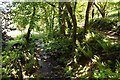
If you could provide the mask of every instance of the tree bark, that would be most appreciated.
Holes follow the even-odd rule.
[[[92,20],[94,17],[94,8],[92,11]]]
[[[90,0],[88,2],[88,4],[85,17],[85,22],[84,29],[84,33],[85,35],[87,31],[87,27],[89,26],[89,13],[93,2],[90,2]]]
[[[77,7],[77,2],[75,2],[74,7],[74,13],[75,15],[76,5]]]
[[[77,22],[76,22],[76,17],[72,9],[72,7],[71,7],[70,2],[67,2],[65,4],[67,9],[72,19],[72,23],[73,23],[73,35],[72,35],[73,38],[72,38],[73,39],[73,46],[75,47],[76,44],[76,30],[77,30]],[[75,48],[74,49],[75,49]]]

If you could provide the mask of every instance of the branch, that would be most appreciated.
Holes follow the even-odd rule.
[[[61,9],[58,7],[57,7],[49,2],[48,2],[45,0],[45,2],[55,8]]]
[[[49,2],[48,2],[45,0],[44,0],[47,4],[51,5],[51,6],[59,9],[59,7],[57,7]]]
[[[102,16],[103,13],[97,5],[97,4],[94,3],[96,2],[93,3],[97,8],[101,14]]]
[[[107,3],[106,1],[103,9],[104,11],[105,9],[105,8],[107,4]]]
[[[55,7],[55,8],[57,7],[49,2],[45,2],[47,3],[53,7]]]

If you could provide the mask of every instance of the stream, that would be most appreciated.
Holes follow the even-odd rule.
[[[43,39],[39,39],[36,44],[38,45],[38,48],[40,48],[40,51],[37,59],[40,67],[40,72],[43,76],[43,78],[47,78],[48,79],[53,78],[51,79],[56,78],[63,78],[63,67],[60,66],[56,61],[57,60],[52,59],[50,55],[46,53],[44,47],[44,43]]]
[[[38,62],[39,62],[40,67],[40,71],[43,75],[44,76],[49,75],[47,73],[51,71],[51,64],[48,60],[48,58],[51,56],[48,56],[44,49],[44,43],[42,39],[40,39],[39,42],[39,46],[37,47],[40,47],[41,51],[39,54]]]

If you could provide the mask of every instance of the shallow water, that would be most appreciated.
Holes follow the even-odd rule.
[[[52,59],[50,55],[49,55],[45,52],[45,50],[44,50],[44,43],[42,39],[39,40],[37,41],[37,44],[41,51],[39,52],[38,62],[39,62],[39,66],[40,66],[40,72],[43,75],[44,78],[60,78],[60,77],[63,77],[62,73],[63,74],[61,67],[59,66],[59,64],[56,62],[56,60]],[[55,68],[58,67],[58,69]],[[38,43],[38,42],[40,42]],[[58,66],[59,66],[59,67]]]

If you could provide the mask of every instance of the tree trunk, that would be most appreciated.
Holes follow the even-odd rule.
[[[88,2],[88,4],[85,17],[85,22],[84,29],[84,33],[85,35],[87,31],[87,27],[89,26],[89,13],[93,2],[90,2],[90,0]]]
[[[65,15],[66,17],[65,18],[67,22],[68,28],[69,28],[68,35],[71,36],[71,32],[70,34],[72,27],[72,25],[68,15],[68,13],[69,12],[65,11]]]
[[[60,1],[58,7],[59,5],[59,16],[58,20],[59,18],[58,22],[59,21],[60,33],[62,33],[61,28],[62,25],[61,20],[62,19],[61,16],[61,11],[62,13],[61,7],[61,3]]]
[[[31,18],[30,25],[28,29],[28,31],[26,37],[26,41],[29,42],[30,35],[31,31],[33,28],[33,19],[35,15],[35,9],[36,11],[34,4],[33,7],[33,12]]]
[[[60,32],[61,34],[65,35],[65,18],[64,14],[65,14],[63,7],[64,7],[64,3],[60,2],[59,3],[59,20]]]
[[[72,38],[73,36],[72,40],[73,38],[73,46],[75,50],[76,40],[76,36],[77,24],[75,15],[70,4],[70,2],[66,2],[65,4],[68,11],[72,19],[73,27],[73,33]]]
[[[49,32],[49,27],[48,29],[49,25],[49,21],[48,20],[46,8],[44,6],[44,12],[46,25],[46,32]]]
[[[94,17],[94,8],[92,11],[92,20]]]
[[[53,31],[54,33],[53,29],[54,31],[54,24],[55,12],[54,8],[52,6],[51,10],[51,14],[52,14],[51,18],[50,22],[51,21],[50,25],[51,23],[50,27],[51,26],[50,30],[52,35],[54,34]]]
[[[74,11],[73,9],[74,13],[75,15],[76,5],[77,7],[77,2],[75,2],[74,7]]]
[[[65,35],[65,13],[63,8],[62,19],[62,34]]]

